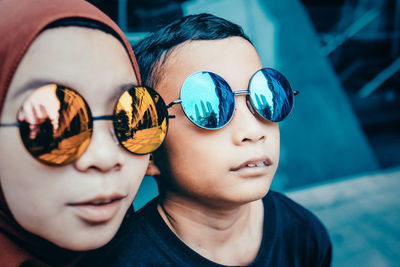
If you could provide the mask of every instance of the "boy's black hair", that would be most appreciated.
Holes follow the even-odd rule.
[[[136,45],[133,48],[139,67],[143,84],[154,88],[158,81],[157,76],[161,75],[160,68],[167,58],[170,52],[178,45],[191,40],[213,40],[224,39],[230,37],[242,37],[251,43],[249,37],[245,34],[240,26],[222,18],[210,14],[203,13],[199,14],[186,16],[163,27],[142,40]]]

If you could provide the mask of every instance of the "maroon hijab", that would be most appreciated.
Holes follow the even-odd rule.
[[[86,19],[97,21],[111,28],[122,41],[128,53],[137,78],[140,84],[140,76],[136,60],[131,47],[128,41],[118,26],[107,16],[95,7],[83,0],[0,0],[0,117],[7,91],[17,68],[27,50],[34,40],[46,26],[58,20],[67,18]],[[69,251],[58,247],[45,240],[30,233],[21,228],[13,217],[6,204],[0,185],[0,266],[19,266],[24,263],[36,266],[46,266],[50,265],[65,266],[77,263],[83,253]]]

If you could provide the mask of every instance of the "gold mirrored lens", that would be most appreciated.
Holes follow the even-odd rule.
[[[86,149],[89,144],[92,133],[92,117],[89,109],[84,99],[77,92],[54,84],[50,84],[37,89],[26,99],[18,112],[17,117],[20,127],[20,132],[23,143],[30,153],[41,162],[51,165],[64,165],[73,161],[81,155]]]
[[[168,121],[168,117],[165,104],[161,97],[152,89],[144,87],[133,87],[122,94],[115,108],[114,128],[118,139],[122,146],[129,151],[135,154],[146,154],[152,152],[160,146],[164,139],[167,131]]]

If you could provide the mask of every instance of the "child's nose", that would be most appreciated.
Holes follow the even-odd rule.
[[[87,150],[83,153],[81,157],[76,160],[75,165],[78,170],[82,171],[97,170],[103,172],[107,172],[113,170],[118,170],[123,166],[124,162],[123,150],[118,144],[118,142],[110,130],[113,127],[110,125],[110,121],[95,121],[93,124],[93,132],[91,140]]]
[[[237,96],[236,99],[236,103],[235,112],[231,122],[233,129],[233,141],[236,145],[240,145],[245,143],[264,142],[268,135],[268,128],[269,128],[267,124],[272,123],[263,120],[256,114],[254,110],[249,107],[249,103],[246,103],[246,96]]]

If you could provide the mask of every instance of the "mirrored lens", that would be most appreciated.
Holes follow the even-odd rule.
[[[250,82],[249,88],[250,94],[250,99],[256,111],[263,117],[268,120],[275,122],[281,121],[289,115],[293,107],[293,92],[289,83],[283,75],[274,69],[266,68],[258,71],[254,74]]]
[[[73,161],[81,155],[86,149],[89,144],[92,133],[92,117],[87,105],[83,98],[76,91],[53,84],[47,85],[35,90],[24,102],[18,112],[17,117],[20,127],[20,132],[23,143],[29,152],[40,161],[46,164],[53,165],[64,165]]]
[[[167,110],[164,102],[160,96],[152,89],[144,87],[133,87],[122,94],[115,108],[114,125],[115,132],[119,141],[124,148],[135,154],[145,154],[150,153],[159,147],[162,143],[167,132],[168,120]]]
[[[197,72],[188,77],[183,84],[180,95],[181,103],[183,110],[188,118],[197,126],[208,129],[217,129],[222,127],[228,123],[231,119],[234,111],[234,94],[225,80],[216,74],[209,72]]]

